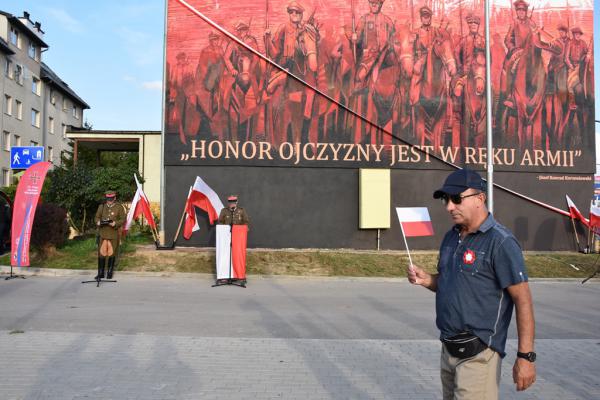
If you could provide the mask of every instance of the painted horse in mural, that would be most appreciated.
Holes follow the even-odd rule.
[[[448,91],[449,79],[456,74],[456,61],[454,57],[451,38],[447,30],[441,27],[432,29],[430,36],[417,36],[415,40],[415,61],[410,90],[410,102],[413,107],[412,112],[414,135],[420,146],[431,145],[437,151],[443,143],[443,136],[446,126],[451,104]]]

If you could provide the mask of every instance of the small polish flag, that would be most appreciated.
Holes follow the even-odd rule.
[[[587,228],[589,225],[589,221],[583,216],[574,203],[567,194],[566,197],[567,202],[569,210],[570,216],[570,217],[575,220],[580,220]]]
[[[396,210],[400,224],[404,234],[406,237],[429,236],[434,235],[433,228],[427,207],[397,207]]]
[[[596,233],[600,232],[600,207],[596,206],[592,204],[590,208],[590,216],[589,220],[590,226]]]
[[[220,211],[224,208],[223,204],[215,191],[211,188],[199,177],[197,177],[193,187],[190,192],[186,204],[186,216],[183,235],[186,240],[189,240],[193,232],[197,231],[199,229],[196,218],[195,207],[197,207],[207,212],[210,224],[214,224],[218,219]]]

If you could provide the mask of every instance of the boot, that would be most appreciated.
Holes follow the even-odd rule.
[[[98,273],[94,279],[96,280],[104,278],[105,267],[105,263],[106,257],[103,257],[99,256],[98,259]]]
[[[112,256],[108,258],[108,268],[107,279],[112,279],[113,275],[114,265],[115,261],[115,257],[113,256]]]

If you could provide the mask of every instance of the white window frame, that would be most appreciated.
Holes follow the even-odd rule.
[[[15,67],[14,78],[17,83],[21,85],[25,84],[24,83],[24,80],[25,70],[24,66],[20,64],[16,64]]]
[[[34,76],[32,76],[32,88],[31,86],[32,93],[36,94],[37,96],[41,96],[41,81],[38,77]]]
[[[12,64],[12,60],[11,60],[7,57],[5,60],[5,64],[4,73],[6,77],[10,79],[14,79],[14,70]]]
[[[3,110],[6,115],[12,116],[12,96],[5,94],[4,104],[3,106]]]
[[[53,117],[49,116],[48,119],[48,129],[50,134],[54,134],[55,132],[54,125],[55,127],[55,120]]]
[[[62,123],[61,126],[62,134],[62,138],[65,139],[66,137],[66,124]]]
[[[22,120],[23,116],[23,103],[20,101],[16,99],[15,98],[16,113],[16,117],[18,120]]]
[[[50,92],[50,103],[53,105],[57,104],[56,103],[56,91],[53,89],[51,89]]]
[[[32,41],[30,41],[29,44],[28,50],[28,54],[30,58],[36,61],[39,61],[39,46]],[[31,53],[33,49],[33,57]]]
[[[9,35],[9,42],[14,45],[18,48],[20,49],[21,47],[20,33],[19,32],[15,27],[11,26],[10,28]]]
[[[7,187],[10,186],[11,182],[11,173],[10,169],[4,168],[2,168],[2,185],[3,187]]]
[[[31,110],[31,125],[37,128],[40,128],[40,112],[37,110],[33,108]]]
[[[21,146],[21,136],[15,134],[13,137],[14,146]]]
[[[9,131],[3,131],[2,136],[2,149],[5,151],[10,152],[11,144],[10,145],[11,139],[11,135]]]
[[[54,156],[54,148],[52,146],[48,146],[48,157],[47,161],[48,161],[54,164],[54,160],[53,162]]]
[[[38,142],[31,140],[30,142],[30,146],[34,147],[38,146]]]
[[[66,97],[63,97],[63,102],[62,107],[63,111],[67,111],[68,109],[68,101]]]

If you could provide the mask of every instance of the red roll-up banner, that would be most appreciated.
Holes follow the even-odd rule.
[[[29,253],[31,230],[39,198],[47,172],[51,165],[49,162],[41,162],[35,164],[27,169],[19,182],[13,206],[11,254],[11,265],[19,267],[30,265]]]

